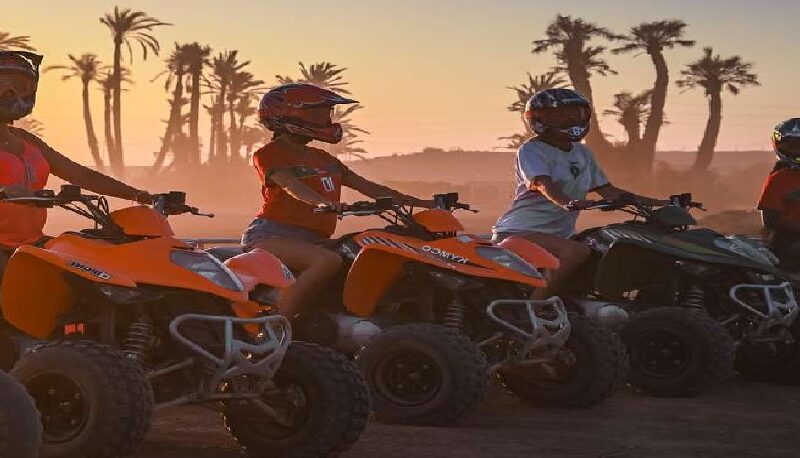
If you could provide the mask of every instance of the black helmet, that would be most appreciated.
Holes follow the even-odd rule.
[[[534,94],[527,102],[524,115],[526,121],[534,132],[542,136],[577,142],[583,139],[589,131],[589,124],[591,117],[591,104],[583,95],[572,89],[555,88],[540,91]]]
[[[779,162],[794,169],[800,169],[800,118],[792,118],[779,123],[775,128],[772,135],[772,143]]]
[[[13,121],[26,116],[32,112],[35,100],[39,77],[39,67],[43,57],[33,53],[22,51],[0,51],[0,120],[7,121]]]

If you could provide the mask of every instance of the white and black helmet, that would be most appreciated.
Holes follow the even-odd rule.
[[[541,136],[558,138],[572,142],[577,142],[583,139],[589,131],[589,125],[591,118],[591,103],[580,93],[572,89],[554,88],[540,91],[534,94],[527,102],[524,115],[526,121],[532,130]]]
[[[772,141],[775,153],[779,162],[793,169],[800,169],[800,118],[792,118],[779,123],[775,128],[772,135]]]

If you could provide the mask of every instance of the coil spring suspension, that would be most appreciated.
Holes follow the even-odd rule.
[[[462,329],[464,321],[464,308],[463,304],[455,300],[445,306],[444,313],[443,323],[445,326],[460,330]]]
[[[695,308],[705,308],[705,294],[702,288],[697,285],[693,285],[683,294],[682,301],[682,305],[686,307]]]
[[[127,335],[124,341],[122,348],[123,352],[130,358],[137,361],[141,364],[145,363],[147,356],[155,341],[155,329],[148,315],[142,315],[138,320],[130,324]]]

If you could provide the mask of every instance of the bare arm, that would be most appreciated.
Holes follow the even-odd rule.
[[[569,197],[565,195],[558,185],[555,184],[549,176],[536,176],[531,182],[529,189],[540,193],[554,204],[563,207],[572,201]]]
[[[327,199],[301,181],[293,174],[287,170],[280,170],[269,175],[269,179],[283,189],[294,198],[312,206],[338,205],[340,202],[333,202]]]
[[[671,203],[667,200],[658,199],[645,196],[638,195],[614,186],[611,184],[593,190],[605,199],[616,200],[623,194],[633,194],[642,204],[650,206],[663,206]]]
[[[357,191],[371,198],[390,197],[397,203],[408,203],[415,206],[429,208],[433,206],[433,202],[428,200],[424,200],[401,193],[388,187],[371,181],[363,177],[348,169],[343,176],[343,184],[348,187]]]
[[[140,190],[101,173],[79,164],[50,148],[43,148],[42,153],[49,164],[53,174],[68,182],[99,194],[106,195],[142,203],[149,203],[152,199],[149,193]]]

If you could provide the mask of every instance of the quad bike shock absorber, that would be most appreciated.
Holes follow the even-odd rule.
[[[693,284],[688,289],[682,296],[682,305],[686,307],[693,308],[704,308],[705,304],[705,292],[699,285]]]
[[[463,328],[465,310],[464,312],[464,305],[456,299],[453,300],[444,307],[443,325],[460,330]]]
[[[155,342],[155,329],[150,318],[147,314],[142,314],[137,321],[132,322],[128,329],[128,333],[123,343],[122,350],[128,357],[144,365],[148,354]]]

